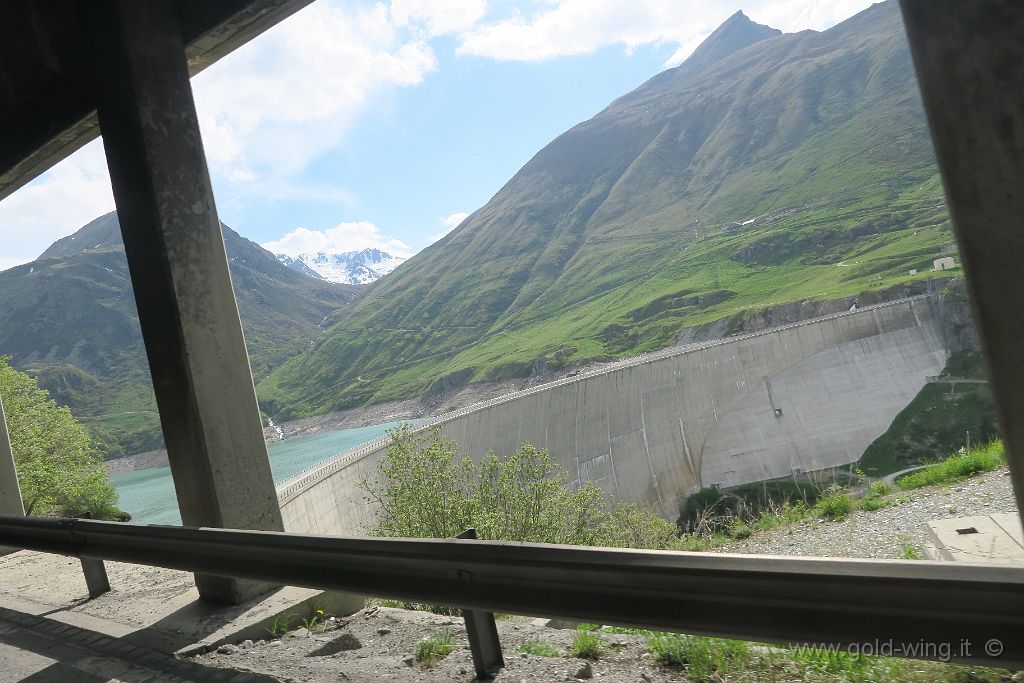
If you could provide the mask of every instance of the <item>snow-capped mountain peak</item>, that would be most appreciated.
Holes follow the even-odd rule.
[[[284,254],[276,254],[278,260],[290,268],[306,275],[316,278],[338,283],[351,284],[369,284],[390,272],[407,259],[405,257],[395,256],[375,248],[368,248],[357,251],[337,253],[311,252],[292,256]]]

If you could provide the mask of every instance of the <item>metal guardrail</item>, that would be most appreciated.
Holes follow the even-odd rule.
[[[692,344],[672,347],[611,363],[594,369],[491,399],[431,418],[411,429],[412,433],[422,433],[441,423],[555,388],[597,376],[711,348],[827,321],[857,315],[932,297],[935,293],[927,293],[867,306],[853,311],[846,311],[770,328],[752,333]],[[390,436],[383,436],[352,449],[313,464],[282,483],[278,490],[279,504],[284,505],[305,490],[358,460],[381,450],[390,442]]]
[[[947,644],[950,658],[1007,667],[1024,666],[1024,570],[1017,566],[918,561],[794,558],[602,548],[470,540],[348,538],[269,532],[124,524],[86,520],[0,517],[0,544],[72,556],[136,563],[200,573],[452,606],[466,609],[576,619],[586,622],[790,644],[811,644],[867,653],[869,647],[914,645],[918,648],[892,651],[897,655],[943,659]]]

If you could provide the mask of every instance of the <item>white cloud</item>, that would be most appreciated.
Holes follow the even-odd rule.
[[[5,268],[14,265],[13,261],[26,262],[34,259],[54,241],[73,232],[95,218],[115,208],[102,145],[98,140],[89,144],[7,198],[0,202],[0,242],[4,245],[0,262]]]
[[[470,214],[467,212],[455,212],[443,218],[438,221],[447,229],[434,235],[430,235],[426,239],[427,244],[431,244],[439,240],[445,236],[465,220]]]
[[[28,258],[0,257],[0,272],[28,262],[32,260]]]
[[[447,226],[449,229],[453,229],[461,223],[469,216],[469,212],[456,212],[448,216],[441,221],[443,225]]]
[[[509,61],[539,61],[557,57],[589,54],[609,45],[622,45],[628,52],[642,45],[672,45],[678,47],[665,65],[676,65],[685,59],[705,37],[733,13],[742,8],[755,22],[764,23],[787,32],[810,28],[820,30],[828,28],[871,4],[871,0],[710,0],[703,2],[682,2],[678,0],[551,0],[537,5],[536,11],[527,14],[517,7],[508,18],[482,25],[463,34],[456,53]]]
[[[277,241],[265,243],[261,246],[276,254],[286,254],[292,256],[313,252],[338,253],[361,250],[368,248],[376,248],[395,256],[408,257],[414,252],[408,245],[395,238],[385,236],[374,223],[367,221],[341,223],[333,228],[321,230],[312,230],[300,227],[285,235]]]
[[[231,183],[243,186],[261,179],[285,178],[303,171],[311,161],[337,148],[371,100],[392,88],[416,85],[437,68],[437,57],[427,43],[400,30],[383,4],[353,9],[321,1],[302,10],[196,77],[193,82],[206,151],[212,169]],[[430,20],[415,14],[409,20]]]
[[[487,0],[391,0],[391,15],[398,26],[419,25],[424,27],[428,35],[435,36],[461,32],[470,28],[485,15],[487,8]]]

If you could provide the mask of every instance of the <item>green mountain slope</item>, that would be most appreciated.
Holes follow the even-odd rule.
[[[422,393],[442,377],[450,384],[528,374],[538,364],[554,365],[643,352],[676,342],[684,327],[733,316],[739,331],[745,312],[774,303],[845,296],[910,280],[909,269],[925,271],[953,240],[897,5],[886,1],[829,30],[782,35],[737,13],[680,67],[664,72],[548,144],[483,207],[447,236],[377,283],[355,309],[311,348],[274,371],[257,387],[266,411],[286,418]]]
[[[40,384],[93,430],[113,455],[143,451],[161,446],[160,428],[116,213],[99,218],[48,248],[36,261],[0,273],[0,353],[12,355],[12,365],[38,377]],[[356,299],[362,288],[311,279],[282,265],[270,253],[224,226],[225,240],[254,375],[261,379],[274,367],[306,347],[321,333],[321,324],[329,316],[338,315]]]

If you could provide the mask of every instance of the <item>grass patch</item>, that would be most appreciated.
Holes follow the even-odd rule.
[[[288,632],[292,623],[297,618],[295,614],[287,613],[279,615],[273,619],[269,626],[265,628],[271,639],[278,639]]]
[[[561,648],[552,643],[539,640],[523,641],[519,646],[520,652],[531,655],[546,657],[559,657],[562,653]]]
[[[921,552],[916,549],[913,545],[907,544],[903,544],[901,552],[901,559],[914,560],[919,560],[923,559]]]
[[[451,633],[447,632],[443,633],[431,635],[418,641],[415,646],[415,661],[425,667],[429,666],[439,659],[449,654],[453,648],[453,637]]]
[[[951,456],[942,461],[906,475],[896,480],[896,485],[901,489],[905,490],[943,484],[950,484],[967,479],[981,473],[991,471],[1005,464],[1005,454],[1002,440],[996,440],[984,446],[976,447],[964,453]]]
[[[871,512],[880,510],[891,505],[895,502],[894,499],[865,496],[858,501],[858,506],[861,510]]]
[[[596,631],[579,629],[576,633],[568,652],[575,657],[589,659],[598,659],[603,652],[605,645],[604,640]]]
[[[743,641],[710,638],[668,633],[654,633],[648,637],[648,648],[658,663],[664,666],[684,668],[688,679],[695,682],[720,680],[719,675],[745,669],[750,661],[750,644]]]
[[[770,646],[758,643],[657,632],[631,630],[646,637],[648,649],[657,664],[667,668],[681,670],[686,680],[696,683],[730,681],[767,681],[813,683],[879,683],[893,681],[904,683],[931,683],[935,681],[948,681],[962,683],[994,683],[1009,680],[1009,672],[996,669],[850,653],[846,651],[821,648]]]

